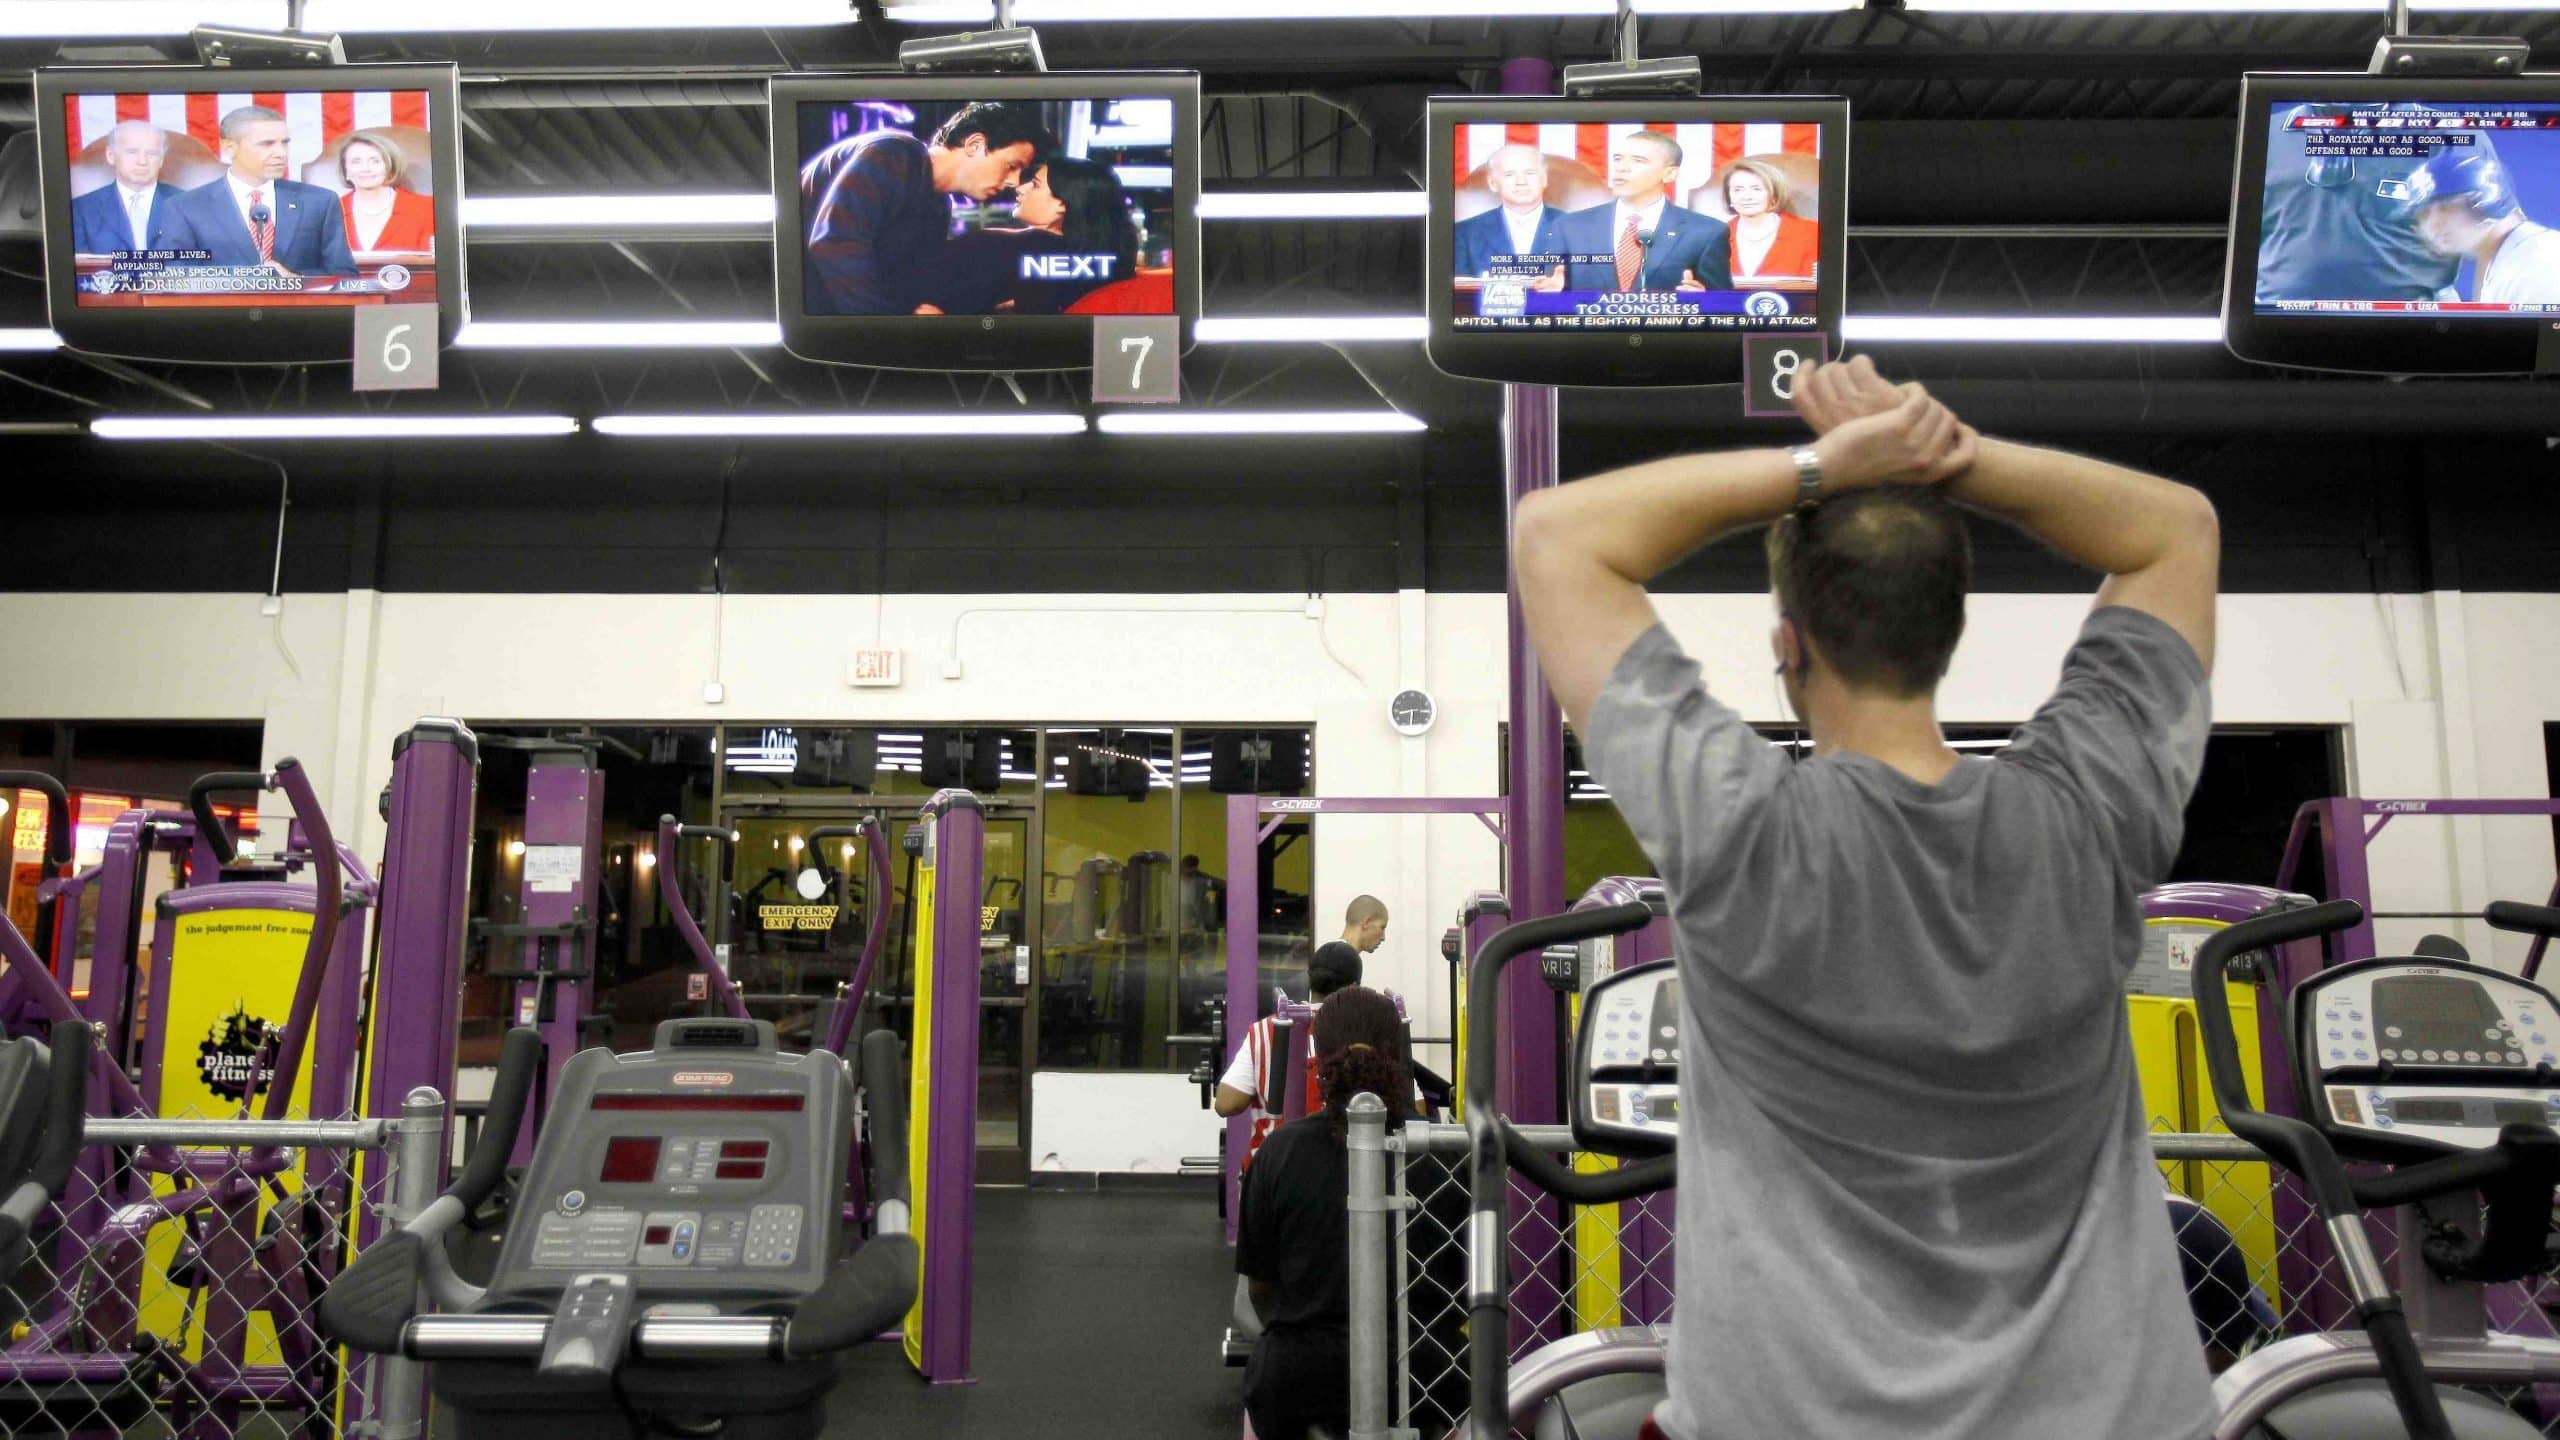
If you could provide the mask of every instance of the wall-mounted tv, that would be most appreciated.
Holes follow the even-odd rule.
[[[1028,370],[1089,366],[1095,315],[1180,316],[1186,345],[1199,309],[1199,81],[1196,74],[1153,72],[921,78],[890,76],[778,77],[771,84],[771,136],[777,204],[777,306],[787,347],[807,359],[893,369]]]
[[[2560,370],[2560,216],[2560,76],[2435,80],[2332,74],[2253,74],[2245,77],[2224,308],[2225,342],[2242,359],[2308,368],[2385,373],[2513,373]]]
[[[35,77],[52,326],[72,348],[125,357],[220,363],[345,361],[353,355],[353,306],[428,302],[440,308],[440,341],[449,341],[464,314],[456,73],[450,64],[278,70],[180,67],[46,70]]]
[[[1843,307],[1848,105],[1837,98],[1769,97],[1573,99],[1435,98],[1429,105],[1431,191],[1425,262],[1431,360],[1445,372],[1466,377],[1558,385],[1672,385],[1729,382],[1738,377],[1742,339],[1751,334],[1835,335]]]

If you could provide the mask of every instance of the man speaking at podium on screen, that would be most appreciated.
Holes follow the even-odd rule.
[[[1607,182],[1613,201],[1566,214],[1558,230],[1566,254],[1599,258],[1559,266],[1562,289],[1613,292],[1732,288],[1727,225],[1705,214],[1669,203],[1668,193],[1683,160],[1681,147],[1673,137],[1648,129],[1613,138],[1608,159]]]
[[[222,177],[183,193],[172,205],[167,245],[195,263],[238,270],[270,269],[297,276],[355,276],[359,273],[348,245],[339,197],[327,188],[288,179],[291,140],[285,116],[267,107],[246,104],[226,113],[220,122]]]

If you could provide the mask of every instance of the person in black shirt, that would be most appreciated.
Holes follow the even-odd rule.
[[[2295,118],[2346,119],[2350,106],[2308,105],[2274,110],[2270,120],[2256,296],[2259,305],[2290,301],[2411,301],[2449,298],[2460,264],[2435,252],[2400,213],[2420,158],[2311,156],[2306,147],[2323,133],[2293,128]]]
[[[977,102],[956,112],[926,141],[897,130],[874,131],[837,141],[806,162],[800,184],[808,214],[803,306],[810,315],[914,314],[925,267],[938,257],[951,237],[951,195],[983,203],[1012,188],[1056,144],[1030,109],[1000,102]]]
[[[1095,161],[1059,157],[1026,172],[1016,190],[1016,215],[1022,227],[974,229],[953,237],[927,271],[920,289],[919,313],[1057,315],[1094,288],[1134,275],[1138,254],[1138,229],[1122,184],[1112,167]],[[1034,257],[1069,257],[1027,272],[1025,262]]]
[[[1246,1180],[1238,1220],[1237,1267],[1265,1324],[1244,1376],[1244,1404],[1257,1440],[1305,1440],[1313,1426],[1339,1437],[1349,1432],[1348,1359],[1347,1108],[1352,1095],[1371,1092],[1387,1105],[1391,1127],[1410,1118],[1412,1084],[1398,1058],[1402,1025],[1392,1002],[1378,991],[1356,986],[1333,993],[1315,1017],[1313,1044],[1324,1107],[1273,1131]]]

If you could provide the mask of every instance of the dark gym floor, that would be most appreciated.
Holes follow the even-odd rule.
[[[977,1192],[974,1385],[929,1387],[915,1376],[895,1344],[868,1345],[848,1362],[846,1381],[831,1400],[827,1435],[850,1440],[950,1437],[954,1440],[1126,1440],[1132,1436],[1233,1440],[1242,1434],[1240,1372],[1218,1364],[1216,1348],[1232,1303],[1233,1271],[1212,1195],[1201,1191],[982,1189]]]

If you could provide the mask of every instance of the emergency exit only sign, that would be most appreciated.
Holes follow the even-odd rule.
[[[895,687],[902,683],[902,653],[898,648],[882,649],[854,649],[850,656],[847,673],[847,684],[857,687]]]

